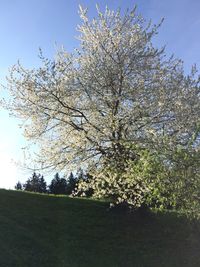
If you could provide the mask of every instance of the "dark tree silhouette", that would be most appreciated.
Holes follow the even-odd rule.
[[[67,180],[67,192],[65,192],[69,195],[72,194],[75,190],[77,186],[77,182],[78,182],[76,175],[75,177],[74,174],[71,172]]]
[[[18,181],[15,186],[15,189],[18,190],[22,190],[23,189],[22,185],[20,181]]]
[[[65,178],[60,178],[59,174],[57,172],[56,174],[52,180],[50,185],[49,186],[49,193],[54,194],[66,194],[67,192],[67,182]]]
[[[23,186],[24,190],[27,191],[42,193],[46,193],[47,192],[46,183],[44,179],[44,177],[39,174],[37,174],[34,172],[31,178],[29,178]]]

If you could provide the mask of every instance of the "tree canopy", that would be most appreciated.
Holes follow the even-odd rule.
[[[87,15],[87,9],[80,8],[80,16],[82,20],[82,24],[78,26],[80,46],[70,54],[61,48],[53,60],[46,59],[41,52],[42,67],[28,70],[19,64],[13,66],[8,81],[8,88],[13,98],[6,106],[13,114],[24,121],[25,135],[30,140],[39,143],[41,149],[38,161],[43,167],[55,167],[64,172],[66,165],[85,165],[93,171],[93,188],[102,195],[112,195],[119,202],[127,201],[135,206],[140,206],[144,197],[150,199],[145,193],[153,191],[148,186],[152,180],[161,187],[167,182],[157,183],[157,175],[152,176],[156,169],[151,166],[148,170],[152,175],[142,175],[146,160],[157,155],[161,164],[159,171],[164,170],[170,171],[175,165],[176,160],[174,155],[179,155],[179,151],[190,151],[189,155],[199,153],[200,119],[200,99],[199,78],[194,66],[190,75],[184,75],[183,62],[172,57],[166,58],[164,48],[158,49],[152,44],[152,39],[157,33],[159,27],[146,22],[141,16],[137,15],[135,9],[122,15],[119,10],[115,12],[108,9],[103,13],[97,7],[97,17],[90,21]],[[132,163],[140,165],[134,173],[138,173],[136,178],[130,168]],[[97,191],[97,183],[103,190]],[[162,197],[167,195],[162,192]]]
[[[45,181],[43,176],[41,174],[37,174],[35,171],[32,175],[33,176],[29,178],[23,186],[24,190],[27,191],[42,193],[46,193],[47,191],[47,185]],[[16,187],[17,190],[20,189]]]
[[[57,172],[55,176],[52,180],[49,186],[49,193],[54,194],[67,194],[68,189],[67,186],[67,182],[65,178],[60,178],[59,174]]]

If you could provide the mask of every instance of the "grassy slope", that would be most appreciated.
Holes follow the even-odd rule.
[[[133,267],[151,267],[196,266],[200,267],[200,224],[191,225],[185,218],[177,218],[175,213],[155,214],[142,215],[137,213],[131,215],[107,211],[105,203],[88,200],[72,199],[64,197],[55,197],[12,191],[0,190],[0,267],[33,267],[68,267],[96,266],[107,267],[124,267],[128,266]]]

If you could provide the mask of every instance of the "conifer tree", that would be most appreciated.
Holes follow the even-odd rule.
[[[39,174],[38,175],[35,171],[32,176],[32,177],[29,178],[23,186],[24,190],[27,191],[42,193],[46,193],[47,189],[46,191],[46,181],[45,183],[44,177]]]
[[[54,194],[66,194],[67,192],[67,183],[66,179],[62,178],[61,179],[58,173],[56,173],[49,186],[49,193]]]
[[[15,186],[15,189],[18,190],[22,190],[23,189],[22,186],[21,182],[19,180]]]

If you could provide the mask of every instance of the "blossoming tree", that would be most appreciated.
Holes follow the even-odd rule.
[[[147,176],[154,180],[158,178],[143,175],[145,168],[151,161],[147,160],[149,156],[144,156],[146,151],[159,153],[163,150],[172,151],[178,147],[199,149],[199,120],[200,116],[199,101],[199,80],[194,67],[189,76],[185,77],[182,61],[172,58],[166,58],[164,48],[158,49],[153,46],[152,39],[157,32],[159,25],[155,26],[146,23],[142,17],[137,15],[135,9],[123,15],[118,11],[114,12],[107,8],[103,14],[97,7],[97,18],[90,21],[87,15],[87,9],[80,8],[80,16],[82,20],[82,25],[78,26],[80,46],[71,53],[68,53],[61,48],[53,60],[45,59],[41,53],[42,66],[37,69],[26,69],[19,64],[13,66],[8,81],[8,88],[12,97],[10,103],[6,103],[6,107],[16,116],[24,121],[24,133],[27,138],[39,144],[40,150],[40,156],[37,160],[44,167],[55,167],[60,170],[65,170],[67,165],[85,165],[93,172],[91,184],[97,196],[112,196],[115,202],[126,202],[136,207],[140,206],[144,201],[148,192],[152,191],[152,184]],[[152,174],[155,170],[152,164],[147,170]],[[170,161],[168,157],[161,169],[166,167]],[[132,171],[135,165],[140,166]]]

